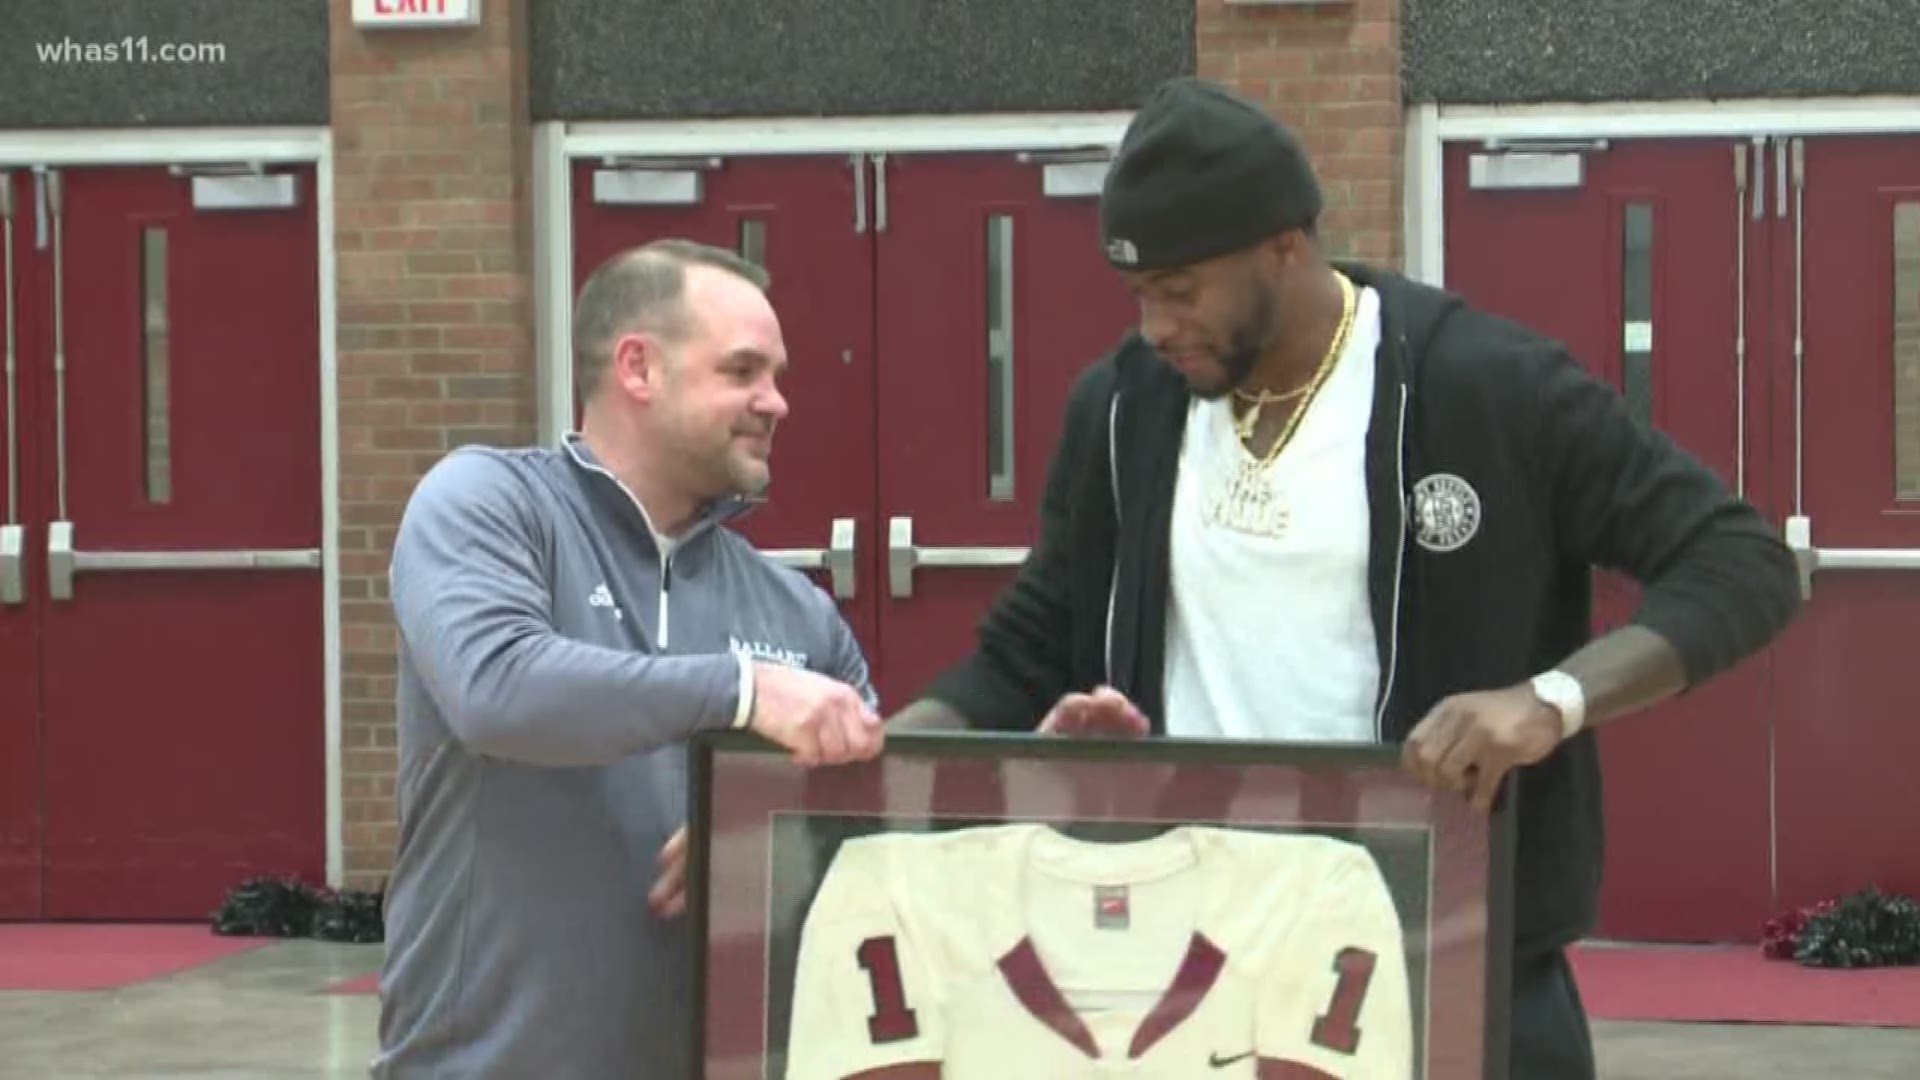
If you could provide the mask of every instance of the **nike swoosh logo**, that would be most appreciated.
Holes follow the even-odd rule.
[[[1254,1051],[1248,1051],[1225,1057],[1216,1052],[1209,1057],[1209,1064],[1215,1068],[1222,1068],[1239,1061],[1253,1056]]]

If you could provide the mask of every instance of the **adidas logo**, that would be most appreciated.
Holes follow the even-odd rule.
[[[591,592],[588,598],[590,607],[611,609],[616,620],[622,620],[625,616],[616,604],[609,588],[604,582]]]

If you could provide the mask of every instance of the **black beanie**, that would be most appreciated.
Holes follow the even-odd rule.
[[[1104,182],[1101,207],[1102,242],[1109,263],[1122,270],[1156,270],[1185,265],[1244,248],[1286,230],[1304,225],[1318,216],[1322,203],[1318,182],[1297,137],[1258,106],[1216,84],[1192,78],[1178,78],[1161,85],[1145,101],[1127,129]]]

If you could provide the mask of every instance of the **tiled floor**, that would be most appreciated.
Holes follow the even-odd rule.
[[[330,1080],[365,1078],[376,1036],[378,1001],[371,995],[323,994],[324,989],[378,968],[382,947],[283,941],[118,992],[0,993],[0,1077],[6,1080],[128,1080],[135,1077],[204,1080]]]
[[[344,1080],[364,1077],[376,1043],[377,1001],[370,995],[324,994],[326,988],[378,969],[381,947],[278,942],[123,992],[0,993],[0,1078],[7,1080],[130,1080],[137,1077],[176,1080]],[[1920,1076],[1920,1031],[1603,1023],[1595,1025],[1603,1079],[1614,1080],[1910,1080]]]

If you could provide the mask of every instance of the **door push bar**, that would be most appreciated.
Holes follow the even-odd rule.
[[[854,518],[834,518],[831,525],[830,543],[827,548],[768,549],[761,552],[769,559],[787,567],[805,570],[827,570],[830,576],[835,599],[852,599],[857,595],[856,541]]]
[[[1812,574],[1820,571],[1839,570],[1878,570],[1907,571],[1920,570],[1920,548],[1818,548],[1812,544],[1810,516],[1797,515],[1786,519],[1785,539],[1798,564],[1803,597],[1811,595]]]
[[[50,523],[48,533],[48,568],[50,596],[56,600],[71,600],[73,593],[73,579],[76,574],[94,572],[128,572],[306,570],[322,567],[319,549],[135,551],[76,551],[73,547],[73,523],[61,521]]]
[[[909,515],[890,518],[888,558],[890,595],[895,598],[910,598],[913,594],[914,571],[919,567],[972,568],[1017,567],[1023,564],[1028,556],[1028,548],[1011,546],[916,546],[913,541],[913,521]]]

